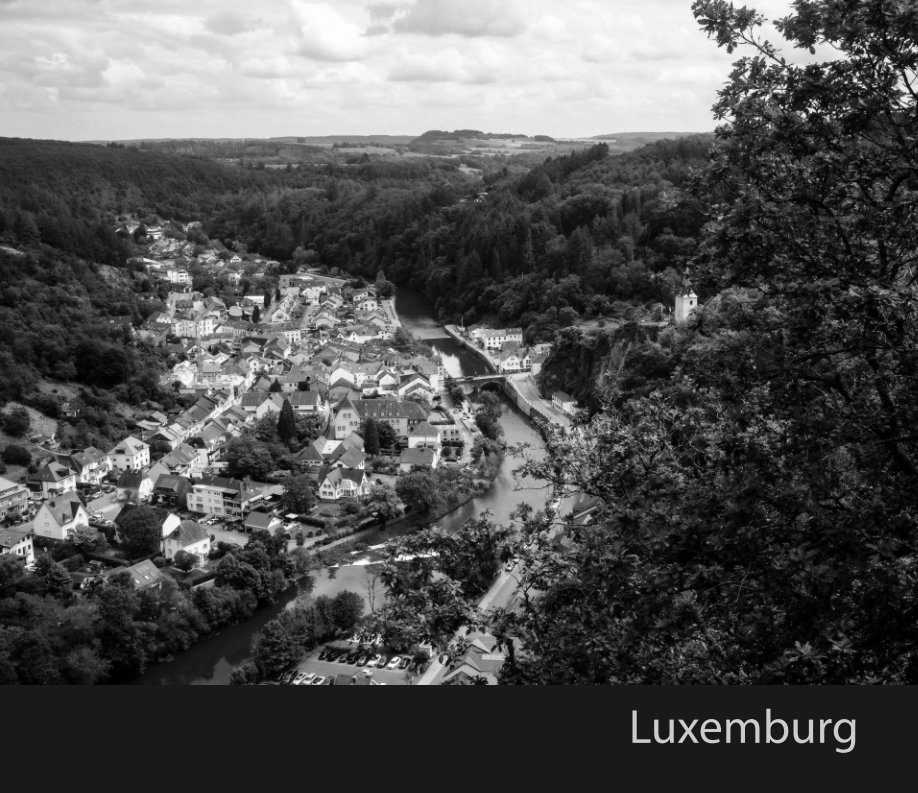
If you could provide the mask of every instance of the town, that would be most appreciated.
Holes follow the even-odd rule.
[[[146,239],[145,255],[136,261],[164,294],[165,310],[152,313],[132,334],[137,339],[166,347],[177,361],[162,377],[161,386],[185,406],[169,412],[153,406],[135,421],[132,433],[109,448],[62,448],[55,437],[34,438],[44,451],[16,481],[0,477],[0,551],[20,558],[32,570],[39,554],[67,542],[85,551],[68,569],[76,593],[86,592],[114,575],[127,572],[136,591],[159,587],[167,575],[191,589],[214,586],[216,566],[227,550],[260,533],[280,538],[288,551],[321,552],[354,535],[409,513],[454,506],[484,489],[497,470],[499,430],[477,421],[475,401],[487,386],[500,388],[536,424],[569,427],[576,401],[562,391],[542,400],[534,380],[552,345],[523,346],[523,330],[446,326],[445,333],[480,357],[492,374],[453,379],[434,350],[410,337],[401,326],[391,284],[363,284],[304,267],[280,275],[274,293],[241,293],[235,305],[192,289],[193,272],[220,275],[238,288],[260,280],[277,262],[164,237],[162,226],[145,227],[135,221],[120,224],[119,231]],[[156,542],[145,546],[131,538],[142,518],[155,529]],[[252,446],[255,437],[279,440],[286,453],[280,458]],[[164,225],[192,235],[196,225],[166,221]]]

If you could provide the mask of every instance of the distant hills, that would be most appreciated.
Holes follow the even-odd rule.
[[[475,129],[438,130],[433,128],[418,135],[362,135],[280,136],[268,138],[189,138],[141,139],[88,142],[98,145],[116,146],[190,157],[250,168],[281,168],[338,166],[344,164],[362,164],[375,161],[409,161],[417,157],[459,159],[469,172],[481,174],[510,165],[526,168],[534,167],[548,157],[562,156],[587,149],[599,142],[606,143],[611,154],[622,154],[663,139],[680,139],[704,133],[664,132],[634,132],[612,133],[580,138],[558,138],[541,134],[531,135],[515,132],[487,132]]]

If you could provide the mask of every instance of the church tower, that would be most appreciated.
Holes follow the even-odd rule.
[[[679,293],[675,298],[674,319],[677,324],[685,322],[689,316],[697,307],[697,294],[692,290],[687,273],[683,278]]]

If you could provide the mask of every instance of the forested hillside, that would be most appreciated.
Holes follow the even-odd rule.
[[[524,326],[530,339],[550,339],[556,329],[569,325],[582,316],[593,317],[614,311],[616,301],[671,302],[683,259],[693,253],[703,214],[685,194],[693,170],[704,165],[711,138],[701,136],[674,141],[662,141],[627,155],[609,157],[606,144],[554,159],[524,173],[499,175],[482,189],[446,163],[419,161],[412,171],[400,164],[372,163],[326,174],[315,186],[276,192],[266,202],[241,195],[207,228],[213,237],[234,236],[279,258],[292,256],[373,278],[382,269],[391,281],[427,292],[443,319],[471,322],[481,319]]]

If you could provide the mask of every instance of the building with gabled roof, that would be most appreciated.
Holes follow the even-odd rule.
[[[75,491],[77,480],[76,475],[69,466],[65,466],[55,461],[47,463],[41,467],[34,473],[27,476],[26,485],[33,500],[44,499],[55,497],[67,492]]]
[[[196,555],[199,560],[197,567],[206,559],[211,547],[210,536],[206,527],[194,521],[184,519],[171,533],[163,538],[162,543],[163,556],[172,560],[180,550]]]
[[[150,446],[132,435],[126,438],[113,448],[108,454],[113,468],[118,468],[123,471],[132,470],[139,470],[150,464]]]
[[[34,566],[35,558],[32,532],[26,529],[0,527],[0,554],[8,554],[23,560],[26,568],[30,569]]]
[[[498,640],[492,635],[474,631],[467,636],[470,642],[464,655],[442,679],[442,684],[447,685],[463,682],[477,682],[480,678],[490,685],[496,685],[498,681],[498,675],[506,657],[498,648]]]
[[[27,513],[30,499],[28,488],[20,483],[15,482],[0,476],[0,519],[18,519]]]
[[[370,486],[364,470],[333,467],[329,468],[321,468],[318,476],[320,500],[337,501],[343,498],[358,498],[368,495],[370,491]]]
[[[439,448],[426,447],[413,447],[404,449],[400,452],[399,463],[400,472],[409,472],[415,466],[421,466],[427,468],[435,468],[438,464],[440,460],[440,452]]]
[[[89,515],[79,495],[74,491],[68,491],[62,494],[49,498],[42,503],[31,522],[32,529],[36,535],[52,539],[65,540],[73,530],[79,527],[87,527],[89,523]]]
[[[130,577],[135,590],[140,590],[148,588],[161,586],[164,574],[155,566],[151,560],[147,559],[133,565],[115,568],[105,571],[101,575],[104,580],[122,573],[127,573]]]
[[[162,474],[156,479],[151,497],[151,504],[172,510],[183,510],[187,508],[187,494],[190,490],[191,486],[188,478],[177,474]]]

